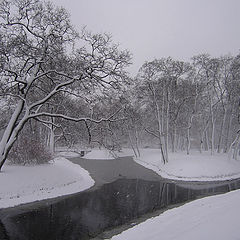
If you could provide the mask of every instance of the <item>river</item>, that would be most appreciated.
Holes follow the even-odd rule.
[[[202,197],[219,193],[223,193],[240,188],[240,180],[220,182],[204,183],[197,183],[172,181],[163,179],[153,172],[137,164],[130,158],[122,158],[111,161],[98,161],[75,158],[70,160],[79,164],[89,171],[96,182],[95,186],[86,191],[66,196],[36,202],[22,205],[12,208],[0,209],[0,240],[79,240],[90,239],[98,236],[101,238],[103,232],[113,229],[122,225],[128,225],[132,222],[136,222],[140,217],[153,214],[160,210],[164,210],[178,204],[187,202]]]

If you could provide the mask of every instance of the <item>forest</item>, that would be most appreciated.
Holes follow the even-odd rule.
[[[33,158],[40,163],[48,160],[56,147],[65,146],[71,147],[78,146],[82,148],[104,147],[112,151],[119,150],[123,147],[131,147],[136,157],[140,155],[139,148],[159,148],[161,153],[161,160],[165,163],[172,160],[167,156],[169,152],[184,151],[190,155],[192,149],[214,153],[230,152],[233,158],[237,159],[240,147],[240,53],[234,56],[228,55],[213,57],[206,53],[194,56],[188,61],[180,61],[171,57],[155,59],[144,63],[136,76],[131,76],[128,72],[128,68],[131,63],[131,50],[122,50],[109,34],[101,33],[93,33],[84,27],[79,34],[72,26],[69,15],[65,9],[37,0],[23,0],[15,1],[3,0],[0,4],[0,135],[0,171],[7,158],[14,159],[19,163],[25,164]]]

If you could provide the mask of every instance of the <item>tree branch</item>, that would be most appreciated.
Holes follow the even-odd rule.
[[[33,118],[41,117],[42,116],[55,117],[62,118],[66,120],[74,121],[75,122],[88,121],[93,122],[98,124],[105,121],[115,122],[116,121],[120,121],[117,119],[118,120],[114,120],[110,119],[116,114],[111,115],[109,118],[102,118],[99,120],[94,119],[90,118],[78,118],[67,116],[63,114],[57,114],[45,112],[41,112],[41,113],[30,114],[28,117],[28,119]],[[121,118],[120,120],[122,120]]]
[[[49,125],[51,125],[57,128],[60,128],[61,126],[54,123],[50,121],[43,120],[37,117],[32,118],[39,122],[43,123],[43,125],[50,129]]]
[[[159,139],[159,135],[158,135],[146,128],[144,130],[148,133]]]

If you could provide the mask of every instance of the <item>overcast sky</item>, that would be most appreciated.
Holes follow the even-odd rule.
[[[136,74],[141,65],[146,61],[169,56],[179,60],[188,60],[193,56],[202,53],[208,53],[214,56],[229,54],[235,55],[239,53],[240,47],[240,0],[52,0],[55,4],[66,8],[70,13],[73,24],[79,31],[84,25],[89,30],[96,33],[103,32],[111,33],[114,41],[121,44],[122,48],[127,48],[133,55],[133,65],[130,70],[132,74]]]

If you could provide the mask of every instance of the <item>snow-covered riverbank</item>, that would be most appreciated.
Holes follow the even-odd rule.
[[[151,169],[160,175],[165,178],[177,180],[190,181],[221,181],[235,179],[240,178],[240,162],[229,158],[227,154],[217,154],[211,155],[210,152],[206,152],[200,153],[194,150],[189,156],[185,152],[173,153],[169,153],[169,162],[165,165],[161,162],[159,149],[141,149],[141,157],[135,159],[136,162],[147,168]]]
[[[240,235],[239,220],[240,210],[239,206],[240,198],[240,189],[232,192],[220,195],[208,197],[191,202],[179,207],[165,211],[164,213],[156,217],[150,219],[113,237],[112,240],[157,240],[161,239],[168,240],[201,240],[205,239],[218,240],[238,240]]]
[[[0,174],[0,208],[12,207],[23,203],[27,203],[35,201],[79,192],[89,188],[94,185],[94,180],[90,177],[89,173],[78,165],[73,163],[62,157],[56,157],[52,163],[33,166],[24,166],[10,165],[6,164],[3,168],[3,170]]]

